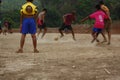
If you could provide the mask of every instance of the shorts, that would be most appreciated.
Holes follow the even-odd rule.
[[[31,34],[35,34],[36,32],[36,24],[34,18],[24,18],[22,24],[22,28],[21,32],[22,34],[26,34],[30,33]]]
[[[42,25],[38,25],[38,28],[41,29],[45,29],[46,28],[46,24],[44,22]]]
[[[105,29],[108,33],[111,29],[112,20],[105,20]]]
[[[11,30],[13,28],[10,26],[8,26],[8,30]]]
[[[7,31],[8,29],[5,25],[3,28],[3,31]]]
[[[74,29],[70,26],[72,25],[66,25],[63,23],[61,27],[60,26],[59,30],[63,30],[67,29],[72,31]]]
[[[94,32],[101,33],[102,31],[103,30],[99,28],[95,28],[94,26],[93,31]]]
[[[0,30],[2,30],[1,26],[0,25]]]

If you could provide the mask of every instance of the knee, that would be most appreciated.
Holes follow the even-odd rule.
[[[34,35],[32,35],[32,39],[35,40],[36,40],[36,36]]]

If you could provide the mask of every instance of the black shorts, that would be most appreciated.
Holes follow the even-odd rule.
[[[0,25],[0,30],[2,30],[1,26]]]
[[[8,26],[8,30],[11,30],[13,28],[10,26]]]
[[[44,22],[42,25],[38,25],[38,28],[41,29],[45,29],[46,28],[46,24]]]
[[[59,30],[63,30],[67,29],[72,31],[74,29],[70,26],[72,25],[66,25],[63,23],[61,27],[60,26]]]

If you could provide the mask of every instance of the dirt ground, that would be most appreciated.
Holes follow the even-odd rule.
[[[30,35],[27,35],[25,44],[24,49],[24,53],[15,53],[15,52],[19,47],[20,34],[18,33],[14,33],[12,34],[7,34],[7,36],[1,35],[0,36],[0,80],[120,80],[120,35],[118,34],[113,34],[112,37],[112,41],[111,45],[107,45],[106,43],[101,43],[93,42],[95,43],[90,43],[91,39],[92,39],[90,34],[76,34],[76,36],[77,40],[75,42],[72,38],[71,34],[67,34],[62,38],[57,41],[53,39],[60,35],[57,33],[47,33],[45,37],[43,39],[39,38],[38,41],[38,48],[40,52],[41,53],[33,53],[33,49],[31,37]],[[102,37],[100,35],[99,37],[100,41],[102,41]]]

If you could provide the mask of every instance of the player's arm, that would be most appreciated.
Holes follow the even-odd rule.
[[[66,16],[64,14],[63,18],[63,22],[65,22],[65,18]]]
[[[84,22],[89,19],[89,16],[88,16],[84,18],[80,21],[80,23]]]
[[[20,17],[20,25],[19,29],[20,27],[20,33],[22,29],[22,24],[23,18],[23,14],[21,14]]]
[[[37,21],[39,14],[36,6],[35,8],[34,12],[35,10],[34,18],[36,22],[37,25]]]

